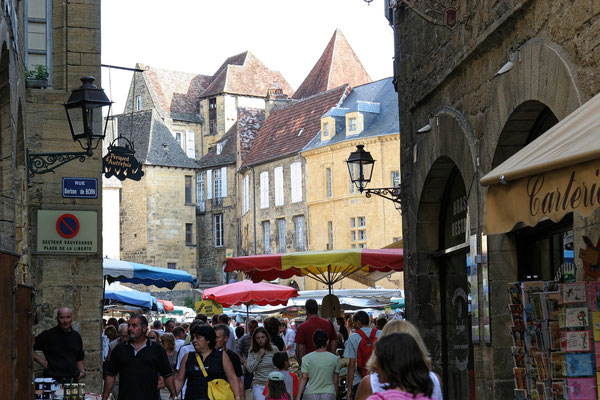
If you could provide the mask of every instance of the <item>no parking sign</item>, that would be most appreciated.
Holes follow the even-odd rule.
[[[97,243],[98,232],[97,215],[96,211],[49,210],[48,210],[38,210],[37,215],[37,251],[47,253],[96,253],[98,248]]]

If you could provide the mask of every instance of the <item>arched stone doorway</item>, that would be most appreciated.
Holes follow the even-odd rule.
[[[456,164],[449,157],[440,157],[432,166],[423,187],[419,211],[418,235],[422,244],[418,265],[429,270],[431,321],[423,321],[433,328],[429,333],[428,343],[431,348],[433,361],[442,378],[445,398],[467,399],[472,397],[474,386],[474,365],[473,348],[471,340],[471,324],[469,312],[469,293],[467,263],[468,246],[465,246],[468,228],[468,200],[465,182]]]
[[[561,259],[558,249],[560,241],[569,240],[572,246],[572,230],[573,217],[570,213],[563,220],[556,224],[549,221],[543,222],[534,227],[521,227],[506,235],[496,235],[489,238],[495,243],[490,246],[490,260],[493,265],[502,265],[505,271],[511,271],[510,276],[511,281],[534,279],[540,279],[551,280],[554,276],[554,272],[559,266]],[[526,101],[514,109],[501,132],[493,159],[492,168],[496,167],[541,135],[557,123],[558,119],[549,107],[539,101]],[[507,249],[515,255],[507,259],[506,254]],[[555,247],[555,251],[551,251],[551,247]],[[555,257],[550,255],[555,252]]]

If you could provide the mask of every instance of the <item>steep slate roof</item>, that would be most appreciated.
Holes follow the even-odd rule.
[[[237,125],[238,135],[240,143],[241,160],[245,159],[250,149],[258,131],[264,122],[265,118],[265,110],[261,109],[240,107],[238,109],[238,118]]]
[[[320,58],[303,82],[291,98],[298,99],[304,98],[346,84],[355,87],[370,82],[371,79],[347,41],[340,29],[336,29],[332,37]]]
[[[205,97],[225,93],[254,96],[261,97],[265,97],[268,89],[274,87],[275,81],[287,96],[292,96],[293,90],[284,78],[280,72],[271,70],[250,52],[245,52],[228,58],[219,68],[216,73],[212,76],[210,84],[200,96]]]
[[[178,143],[167,126],[163,124],[160,118],[154,110],[137,112],[132,114],[123,114],[116,116],[119,135],[125,137],[134,143],[135,155],[136,159],[142,164],[147,165],[187,168],[198,168],[196,161],[188,157]],[[133,130],[131,130],[131,124],[133,120]]]
[[[400,133],[399,132],[398,98],[392,82],[392,78],[388,78],[353,88],[340,107],[346,109],[348,113],[360,109],[369,109],[374,110],[379,109],[379,112],[374,120],[369,123],[361,133],[347,137],[344,129],[337,133],[329,140],[325,141],[321,141],[321,134],[317,135],[304,147],[303,151],[305,151],[331,145],[340,142],[375,136],[380,136]],[[375,104],[362,104],[357,102],[362,102],[379,103],[379,107]]]
[[[349,89],[349,85],[343,85],[337,88],[291,103],[287,106],[274,112],[267,118],[258,132],[243,165],[248,166],[262,163],[298,152],[320,131],[320,117],[331,108],[342,102]]]
[[[236,125],[233,125],[220,141],[214,144],[203,157],[199,160],[197,162],[199,168],[206,168],[218,166],[222,166],[236,163]],[[223,147],[220,154],[217,154],[217,145],[222,143]]]
[[[148,68],[142,75],[145,80],[157,107],[170,114],[173,119],[180,119],[193,121],[198,118],[199,110],[199,106],[198,99],[201,94],[209,85],[212,78],[213,77],[191,73],[154,68]]]

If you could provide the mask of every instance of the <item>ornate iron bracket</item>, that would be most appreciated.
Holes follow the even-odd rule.
[[[91,157],[93,155],[93,151],[91,150],[83,152],[49,153],[30,153],[28,148],[27,151],[27,166],[29,173],[29,177],[32,178],[37,174],[44,174],[50,172],[55,173],[55,169],[67,163],[77,159],[81,162],[85,161],[87,157]]]
[[[370,198],[373,194],[384,198],[393,201],[396,209],[401,213],[402,213],[401,195],[402,191],[402,185],[397,187],[385,188],[378,188],[364,189],[360,192],[365,194],[366,198]]]

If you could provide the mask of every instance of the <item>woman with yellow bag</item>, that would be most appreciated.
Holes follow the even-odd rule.
[[[216,337],[214,329],[208,325],[197,325],[191,330],[192,341],[195,351],[185,354],[175,378],[177,392],[178,394],[187,379],[187,386],[185,394],[185,400],[235,400],[242,400],[238,389],[237,378],[230,360],[226,353],[215,349]]]

